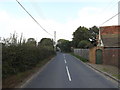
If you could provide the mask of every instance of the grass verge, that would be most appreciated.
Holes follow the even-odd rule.
[[[69,53],[74,56],[80,60],[84,62],[88,62],[88,60],[80,56],[73,53]]]
[[[114,74],[111,76],[113,76],[119,80],[120,80],[120,74]]]
[[[104,68],[103,67],[102,71],[106,72],[110,71],[108,69]]]
[[[104,68],[100,69],[100,70],[107,73],[111,75],[117,79],[119,79],[120,81],[120,74],[118,73],[113,73],[115,74],[111,73],[110,69],[106,68]]]
[[[20,84],[24,82],[26,81],[24,80],[26,80],[31,77],[31,76],[37,72],[39,71],[37,70],[40,70],[47,62],[51,60],[54,56],[53,56],[49,57],[49,58],[42,61],[35,66],[37,67],[35,67],[30,70],[24,71],[26,72],[21,72],[15,75],[10,76],[3,80],[1,81],[3,81],[2,84],[2,88],[15,88],[17,86],[18,89],[20,85]]]

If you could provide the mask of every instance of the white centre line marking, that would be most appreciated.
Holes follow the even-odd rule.
[[[65,63],[67,63],[66,60],[67,59],[64,59]]]
[[[65,59],[65,54],[63,54],[63,55]]]
[[[67,73],[69,80],[70,81],[71,81],[71,77],[68,69],[68,66],[66,66]]]

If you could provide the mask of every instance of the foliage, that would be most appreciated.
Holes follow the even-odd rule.
[[[74,48],[87,48],[92,46],[92,45],[95,46],[96,44],[96,36],[98,35],[98,31],[99,31],[98,27],[94,26],[93,27],[88,29],[89,28],[83,27],[80,26],[80,28],[79,26],[75,32],[73,32],[73,36],[72,45]],[[84,45],[85,43],[85,47]],[[87,43],[87,47],[86,46]],[[91,44],[90,43],[91,41]]]
[[[83,41],[80,41],[77,47],[80,48],[88,48],[91,44],[91,42],[86,40],[81,40]]]
[[[81,27],[81,26],[78,28],[77,29],[73,34],[73,43],[74,45],[73,46],[77,48],[79,42],[83,40],[89,40],[90,34],[87,28],[85,27]]]
[[[57,47],[59,47],[62,52],[70,52],[71,50],[71,42],[68,40],[63,39],[59,39],[58,42]]]
[[[52,40],[49,38],[42,38],[40,42],[38,42],[38,46],[41,47],[43,47],[47,49],[52,50],[54,49],[53,40]]]
[[[36,46],[36,42],[34,38],[29,38],[27,41],[27,45],[34,46]]]
[[[53,40],[52,40],[49,38],[42,38],[40,42],[39,41],[39,45],[46,46],[53,46]]]
[[[90,36],[91,42],[95,47],[97,45],[96,38],[96,37],[99,33],[99,28],[96,26],[91,27],[93,28],[89,28],[90,33],[91,35]]]
[[[36,45],[36,42],[34,38],[29,38],[26,43],[25,40],[26,39],[19,40],[19,41],[18,43],[17,37],[13,37],[11,38],[10,36],[10,39],[4,39],[3,42],[2,58],[2,75],[3,73],[2,77],[5,78],[6,78],[11,75],[16,75],[17,73],[26,71],[31,69],[36,66],[38,62],[41,62],[46,59],[55,54],[54,50],[52,49],[54,48],[48,49],[50,47],[48,46],[47,46],[48,48],[42,47],[42,46],[40,47]],[[16,33],[14,33],[13,36],[15,36],[14,34]],[[14,41],[15,39],[15,43]],[[7,40],[7,44],[6,42]]]

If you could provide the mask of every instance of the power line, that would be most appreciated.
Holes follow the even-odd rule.
[[[21,3],[17,0],[16,0],[17,2],[25,11],[35,22],[35,23],[39,24],[37,25],[41,27],[39,28],[41,28],[47,33],[52,36],[54,36],[50,34],[47,30],[43,28],[35,18],[27,11]]]
[[[112,9],[110,8],[114,9],[111,7],[114,7],[117,3],[115,1],[115,4],[112,2],[116,0],[110,0],[112,1],[108,4],[107,5],[107,6],[103,8],[100,12],[101,13],[105,12],[107,9]]]
[[[120,12],[119,12],[113,16],[101,24],[102,25],[109,21],[115,17],[120,14]]]

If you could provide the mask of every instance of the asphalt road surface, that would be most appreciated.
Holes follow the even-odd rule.
[[[25,85],[24,88],[117,88],[118,86],[114,83],[107,79],[103,76],[96,72],[90,68],[88,67],[80,61],[78,60],[74,57],[68,54],[62,53],[57,53],[57,55],[51,62],[44,67],[44,69]]]

